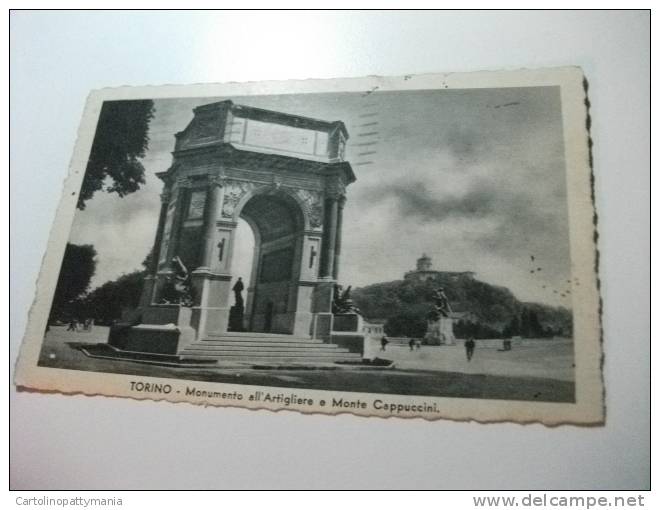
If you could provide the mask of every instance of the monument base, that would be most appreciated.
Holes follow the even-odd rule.
[[[229,318],[228,331],[233,332],[241,332],[245,331],[244,322],[244,307],[241,305],[235,305],[230,308],[229,314]]]
[[[441,317],[436,320],[427,320],[427,331],[424,338],[425,345],[456,345],[456,339],[453,332],[453,319],[446,317]]]
[[[138,324],[132,323],[119,323],[112,326],[108,339],[108,344],[124,351],[160,354],[176,354],[190,344],[195,341],[196,333],[195,329],[191,326],[192,312],[191,308],[177,305],[168,305],[166,306],[150,307],[144,310],[142,316],[147,316],[152,319],[158,318],[162,321]],[[167,322],[163,322],[167,318],[174,319]]]

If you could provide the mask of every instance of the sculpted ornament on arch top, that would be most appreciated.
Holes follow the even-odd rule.
[[[321,192],[304,189],[300,189],[296,191],[298,196],[305,205],[309,219],[310,227],[313,229],[318,229],[322,227],[323,217],[323,198]]]
[[[243,181],[235,181],[231,180],[225,182],[224,188],[224,199],[222,209],[222,216],[226,218],[233,218],[234,213],[237,205],[243,196],[255,187],[254,183]]]

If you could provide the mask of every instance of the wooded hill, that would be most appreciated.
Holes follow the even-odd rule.
[[[370,320],[385,320],[385,330],[387,335],[422,337],[426,329],[426,317],[434,309],[433,292],[442,285],[457,317],[454,326],[454,332],[459,337],[491,338],[516,336],[533,337],[572,336],[572,313],[569,309],[536,303],[525,303],[518,300],[507,288],[492,285],[467,276],[458,276],[454,273],[440,274],[431,281],[401,280],[380,283],[354,289],[351,296],[365,317]]]

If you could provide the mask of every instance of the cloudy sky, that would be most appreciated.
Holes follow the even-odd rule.
[[[192,118],[192,107],[229,98],[238,103],[326,120],[344,120],[350,135],[346,155],[358,178],[348,189],[343,232],[341,283],[359,286],[402,278],[404,272],[413,268],[422,251],[432,256],[434,270],[474,271],[479,279],[510,288],[519,299],[571,307],[570,298],[560,296],[571,277],[560,99],[558,87],[444,90],[403,92],[347,93],[156,100],[150,131],[150,148],[144,160],[147,183],[141,190],[124,198],[98,192],[83,211],[77,211],[70,242],[94,244],[99,255],[92,287],[138,268],[154,241],[162,184],[154,175],[170,166],[175,132],[182,130]]]

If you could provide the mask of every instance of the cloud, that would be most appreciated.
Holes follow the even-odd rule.
[[[397,200],[403,216],[409,219],[413,219],[424,222],[440,222],[450,217],[469,218],[482,218],[495,212],[497,197],[493,189],[484,183],[479,183],[462,196],[449,195],[439,196],[426,187],[425,183],[419,181],[410,183],[400,181],[396,183],[381,186],[375,195],[381,200],[392,198]]]
[[[480,137],[478,132],[475,129],[464,127],[454,124],[446,133],[444,142],[450,153],[455,158],[461,160],[475,158],[487,150],[486,144],[484,137]]]
[[[378,134],[370,165],[355,166],[364,141],[359,135],[365,109],[363,97],[351,93],[232,97],[237,103],[324,119],[342,119],[352,132],[346,154],[358,178],[348,189],[348,202],[345,210],[340,278],[357,286],[399,278],[414,265],[415,258],[424,250],[433,256],[434,266],[442,270],[474,270],[484,280],[505,285],[523,299],[548,301],[536,274],[529,273],[529,255],[535,253],[543,262],[542,278],[564,282],[570,274],[570,265],[560,97],[557,91],[545,87],[534,88],[390,92],[369,95],[370,108],[378,113]],[[150,127],[150,148],[144,160],[147,182],[141,190],[122,199],[106,193],[98,193],[85,210],[77,212],[71,239],[96,245],[100,261],[95,285],[137,268],[154,241],[162,184],[154,174],[170,166],[175,132],[182,130],[192,117],[192,107],[225,98],[194,98],[156,100],[156,114]],[[520,104],[510,107],[492,107],[515,102]]]

